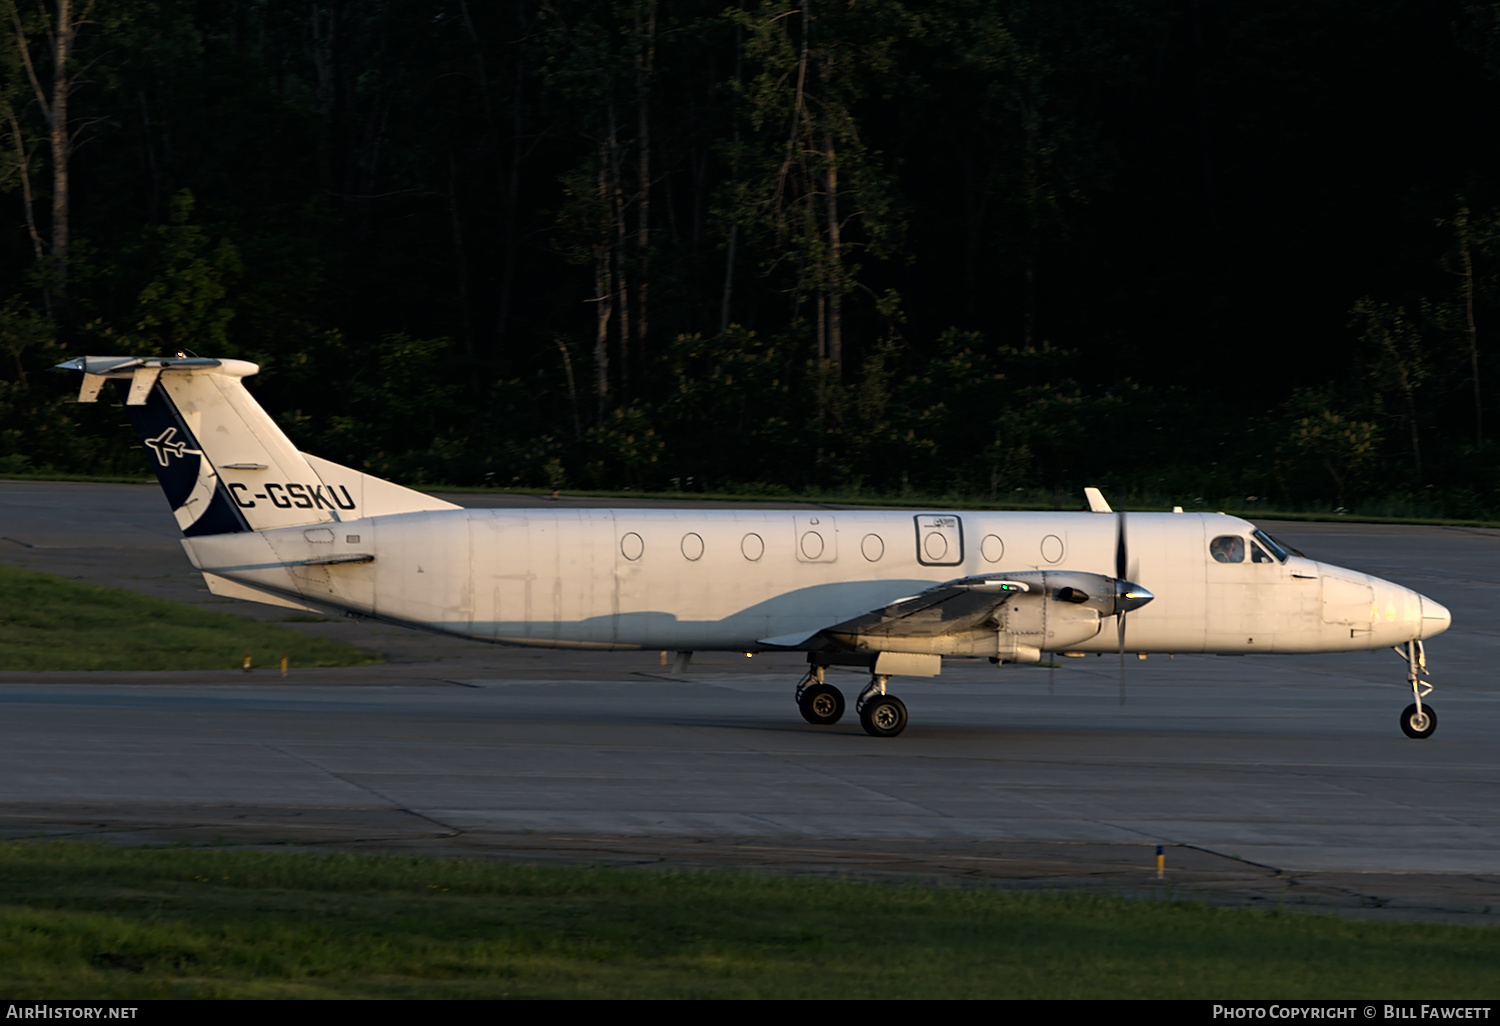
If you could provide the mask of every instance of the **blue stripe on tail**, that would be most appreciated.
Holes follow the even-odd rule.
[[[145,405],[125,407],[170,506],[175,513],[190,499],[202,473],[214,474],[213,496],[205,510],[182,530],[187,537],[251,531],[250,526],[203,454],[199,443],[159,381],[153,385]],[[114,379],[113,384],[123,404],[131,386],[130,380]]]

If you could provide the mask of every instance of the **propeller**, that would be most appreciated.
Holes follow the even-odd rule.
[[[1119,660],[1119,703],[1122,707],[1126,701],[1125,656],[1126,618],[1127,609],[1119,602],[1126,589],[1128,577],[1128,555],[1125,511],[1121,510],[1116,514],[1117,522],[1116,555],[1116,585],[1117,648]]]
[[[1048,664],[1048,692],[1050,698],[1054,693],[1056,658],[1056,652],[1049,653]],[[1045,602],[1042,607],[1044,620],[1043,635],[1044,639],[1048,636],[1046,628],[1047,605]],[[1047,578],[1044,570],[1043,575],[1043,590],[1045,594],[1051,594],[1047,586]]]
[[[1127,538],[1126,514],[1123,510],[1116,513],[1117,524],[1115,580],[1115,611],[1117,618],[1117,649],[1119,657],[1119,704],[1124,705],[1126,700],[1125,665],[1126,618],[1127,613],[1148,603],[1154,598],[1150,591],[1130,581],[1138,568],[1130,567]]]

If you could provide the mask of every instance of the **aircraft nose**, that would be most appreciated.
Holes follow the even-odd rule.
[[[1420,599],[1422,617],[1420,638],[1425,639],[1441,633],[1449,628],[1451,621],[1451,614],[1446,607],[1423,595]]]

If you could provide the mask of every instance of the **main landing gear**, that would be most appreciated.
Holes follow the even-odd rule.
[[[885,692],[890,676],[872,673],[871,681],[861,693],[855,705],[862,727],[868,734],[878,737],[895,737],[905,729],[908,719],[906,707],[900,699]]]
[[[905,704],[898,698],[885,692],[890,675],[872,674],[870,682],[859,695],[855,706],[862,728],[874,737],[893,737],[899,735],[907,726],[908,716]],[[845,699],[841,691],[824,681],[826,667],[813,664],[798,684],[795,697],[799,711],[805,720],[813,725],[832,725],[840,720],[846,709]]]
[[[1430,704],[1426,704],[1422,701],[1432,690],[1432,685],[1421,679],[1428,674],[1423,645],[1420,640],[1414,640],[1403,646],[1396,646],[1395,651],[1406,659],[1408,666],[1408,682],[1412,688],[1415,701],[1402,712],[1400,719],[1400,728],[1406,736],[1413,739],[1425,739],[1434,733],[1437,722],[1435,710]]]
[[[799,710],[806,721],[814,725],[831,725],[839,721],[845,710],[845,700],[843,694],[836,688],[824,682],[824,667],[813,665],[798,684],[795,697]]]

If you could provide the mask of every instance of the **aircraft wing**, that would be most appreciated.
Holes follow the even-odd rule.
[[[964,578],[934,586],[915,595],[897,600],[881,608],[831,626],[760,639],[759,643],[781,648],[801,648],[823,636],[931,637],[967,630],[993,619],[998,607],[1015,595],[1029,591],[1031,586],[1024,582],[986,576]]]
[[[815,651],[926,653],[940,655],[991,656],[1006,661],[1037,661],[1041,652],[1075,644],[1099,634],[1103,619],[1151,601],[1150,593],[1130,583],[1087,571],[1031,571],[973,576],[942,583],[869,612],[816,630],[764,639],[762,644]]]
[[[895,638],[899,637],[926,638],[963,632],[986,626],[993,630],[999,608],[1014,598],[1031,592],[1032,586],[1023,581],[986,576],[961,578],[935,586],[916,595],[898,600],[882,608],[825,628],[823,633],[836,635]]]

